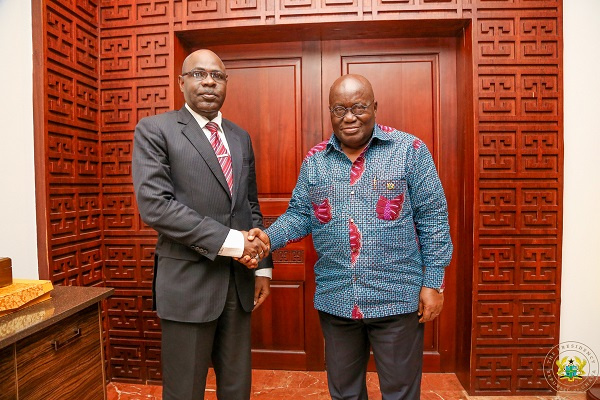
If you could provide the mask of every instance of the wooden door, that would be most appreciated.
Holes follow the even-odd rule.
[[[455,38],[438,38],[412,39],[394,39],[327,41],[322,44],[323,56],[322,60],[323,78],[322,92],[323,108],[327,106],[329,89],[334,80],[343,74],[356,73],[365,76],[372,84],[378,106],[376,121],[383,125],[390,126],[415,135],[424,141],[434,158],[449,204],[451,234],[453,238],[458,238],[457,231],[461,193],[458,185],[460,174],[457,145],[456,53]],[[446,290],[444,310],[438,318],[426,326],[424,349],[425,353],[424,370],[434,372],[454,370],[456,319],[456,262],[452,261],[446,273]],[[323,113],[323,130],[331,130],[330,116]],[[372,361],[369,368],[375,370]],[[456,252],[459,244],[454,242]]]
[[[286,210],[303,158],[310,148],[322,140],[321,125],[321,87],[320,42],[296,42],[292,43],[224,46],[211,48],[224,60],[229,77],[226,100],[222,110],[223,115],[245,128],[251,134],[256,160],[256,168],[260,204],[267,226]],[[311,237],[273,253],[275,266],[269,299],[252,316],[253,367],[270,369],[321,370],[324,365],[324,346],[317,315],[312,304],[315,286],[313,267],[316,259]]]
[[[458,200],[457,183],[460,173],[457,161],[455,39],[402,39],[275,43],[219,46],[211,48],[224,60],[229,78],[227,99],[222,110],[223,114],[249,131],[253,141],[260,202],[267,226],[286,210],[303,158],[312,146],[330,137],[332,131],[328,109],[328,92],[333,81],[343,73],[360,73],[371,81],[379,107],[376,121],[414,134],[424,141],[433,154],[449,201],[452,236],[457,237]],[[253,316],[253,368],[319,370],[324,369],[324,345],[317,314],[313,307],[315,254],[310,236],[274,253],[275,266],[270,297]],[[427,326],[425,345],[425,371],[453,371],[455,342],[456,282],[453,263],[447,273],[447,292],[444,312],[440,318]]]

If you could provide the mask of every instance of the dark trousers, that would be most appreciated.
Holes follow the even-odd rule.
[[[319,311],[320,320],[325,339],[326,353],[326,365],[330,395],[333,400],[363,400],[368,399],[366,383],[367,364],[369,359],[371,346],[373,351],[383,400],[419,400],[423,358],[423,324],[419,324],[417,312],[381,318],[356,320],[338,317]]]
[[[238,299],[233,278],[231,278],[224,310],[217,320],[205,323],[186,323],[161,319],[162,336],[163,400],[195,400],[204,398],[207,373],[211,360],[215,371],[218,399],[229,400],[246,400],[250,399],[251,383],[251,314],[243,310]]]

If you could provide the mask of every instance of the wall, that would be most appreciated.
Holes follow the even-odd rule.
[[[473,269],[472,317],[469,367],[469,380],[463,380],[472,394],[491,394],[549,392],[542,368],[546,354],[559,340],[563,169],[562,0],[380,0],[351,2],[332,0],[246,0],[208,1],[198,0],[137,2],[129,0],[120,2],[106,1],[98,4],[99,25],[100,117],[103,238],[105,284],[117,287],[116,295],[108,302],[109,350],[109,375],[118,379],[156,380],[158,354],[156,320],[149,308],[149,268],[152,262],[150,231],[141,223],[133,199],[130,174],[131,133],[138,119],[174,104],[175,65],[181,56],[177,49],[206,45],[207,40],[251,41],[255,38],[273,40],[265,31],[275,33],[320,22],[335,30],[341,20],[363,32],[384,23],[399,26],[412,19],[446,21],[469,20],[464,48],[472,49],[473,105],[473,126],[467,125],[474,151],[473,171],[465,176],[467,188],[473,184],[473,265],[466,261],[460,265]],[[435,35],[440,32],[437,26],[421,33]]]
[[[565,152],[564,183],[564,230],[561,320],[561,341],[574,340],[583,342],[600,354],[600,297],[597,292],[600,281],[600,263],[594,251],[600,242],[599,224],[600,218],[596,203],[600,190],[597,175],[600,170],[600,158],[596,154],[600,144],[600,134],[595,114],[600,107],[597,95],[600,91],[600,84],[595,70],[600,60],[598,54],[589,51],[600,39],[600,32],[593,18],[600,13],[600,4],[596,0],[564,1],[564,87],[565,103],[564,148]],[[0,0],[0,52],[11,55],[10,62],[3,61],[0,68],[0,82],[5,94],[0,100],[0,120],[3,126],[0,132],[0,254],[12,257],[17,277],[37,278],[36,230],[35,225],[32,118],[31,91],[31,7],[28,1]],[[15,21],[19,21],[19,30],[14,29]]]
[[[33,33],[35,53],[34,73],[41,78],[34,82],[42,85],[34,86],[37,94],[33,109],[39,111],[40,116],[36,123],[36,145],[44,151],[44,158],[39,176],[43,177],[43,183],[38,184],[38,215],[45,217],[45,240],[38,249],[40,253],[40,276],[49,278],[54,284],[86,286],[103,285],[101,194],[103,183],[100,170],[100,141],[98,129],[99,102],[98,43],[98,21],[97,6],[93,0],[49,0],[45,1],[33,1]]]
[[[37,256],[33,139],[32,68],[32,28],[31,1],[0,0],[0,53],[3,59],[0,65],[0,85],[2,92],[0,99],[0,122],[2,126],[0,130],[0,256],[12,258],[13,263],[13,276],[19,278],[38,279]]]
[[[600,27],[597,22],[597,17],[600,13],[600,3],[596,0],[580,0],[576,1],[564,1],[564,144],[565,154],[563,256],[561,330],[560,341],[578,341],[588,345],[600,358],[600,257],[596,252],[600,246],[600,214],[598,202],[600,195],[600,131],[598,117],[600,106],[600,80],[597,75],[600,62],[600,54],[597,50],[597,45],[600,41]]]

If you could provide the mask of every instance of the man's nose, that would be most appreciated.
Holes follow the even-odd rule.
[[[207,86],[214,86],[216,85],[216,81],[215,81],[210,73],[209,73],[206,78],[201,81],[202,85]]]
[[[356,115],[352,112],[350,108],[347,108],[343,118],[344,120],[353,121],[356,119]]]

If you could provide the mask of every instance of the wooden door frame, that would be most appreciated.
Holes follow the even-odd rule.
[[[296,120],[300,135],[296,137],[297,152],[291,165],[285,165],[287,178],[283,178],[284,172],[280,171],[277,175],[285,180],[291,175],[293,184],[282,199],[282,192],[259,191],[259,199],[265,227],[269,227],[285,210],[303,160],[306,154],[314,145],[322,140],[320,133],[320,118],[314,118],[314,114],[320,114],[320,82],[321,70],[320,61],[321,53],[320,42],[316,41],[298,42],[252,43],[240,45],[206,46],[218,54],[225,64],[231,79],[235,69],[243,66],[252,68],[291,65],[298,71],[299,77],[295,82],[300,86],[301,97],[296,105]],[[281,290],[279,295],[288,290],[288,295],[293,295],[295,290],[303,291],[304,296],[296,303],[304,312],[296,316],[303,320],[303,348],[291,348],[283,349],[269,348],[273,343],[262,343],[267,347],[252,347],[252,368],[277,369],[323,370],[325,365],[324,352],[324,343],[319,325],[318,315],[313,305],[313,300],[316,284],[313,267],[318,257],[312,245],[312,240],[310,236],[299,241],[289,244],[273,253],[273,260],[276,264],[271,285],[272,294],[253,318],[253,339],[261,336],[267,330],[261,326],[269,326],[271,317],[264,314],[274,306],[276,290]],[[257,172],[258,177],[265,165],[258,155],[259,138],[253,135],[258,132],[243,124],[253,138]],[[298,263],[293,261],[294,255],[303,260],[304,270],[298,270]],[[270,332],[262,337],[268,340],[278,333]],[[238,108],[243,108],[247,101],[245,97],[243,104],[239,104]],[[231,104],[226,102],[223,111]],[[226,115],[232,116],[231,112],[224,111]],[[292,312],[288,318],[293,319]],[[234,116],[233,121],[238,122]]]
[[[451,344],[443,348],[438,348],[440,352],[455,353],[455,358],[445,357],[439,367],[442,372],[455,372],[467,387],[470,377],[471,329],[458,329],[462,326],[471,326],[472,311],[473,247],[473,222],[474,218],[473,203],[475,193],[473,171],[476,155],[474,151],[473,114],[473,81],[471,37],[472,33],[470,20],[457,20],[438,21],[374,21],[355,23],[343,22],[339,23],[305,24],[281,26],[272,26],[223,28],[176,32],[173,37],[174,61],[174,68],[181,64],[186,55],[193,49],[217,45],[267,43],[294,41],[310,42],[337,39],[347,39],[354,36],[369,39],[423,37],[448,37],[456,39],[456,77],[457,97],[462,100],[457,103],[456,115],[457,121],[459,159],[462,163],[457,167],[464,172],[462,180],[458,183],[462,197],[459,201],[461,205],[458,230],[460,237],[454,237],[453,242],[460,243],[455,252],[456,266],[464,266],[456,271],[457,287],[461,286],[462,291],[456,293],[451,301],[456,302],[456,328],[455,337]],[[182,96],[173,96],[175,109],[183,105]],[[178,87],[176,74],[174,76],[174,89]],[[450,80],[454,77],[443,77]]]
[[[450,213],[450,227],[456,253],[446,273],[446,287],[448,288],[442,315],[426,328],[426,339],[434,340],[434,349],[425,346],[424,372],[454,372],[456,368],[456,356],[458,327],[455,315],[463,310],[457,304],[457,288],[464,286],[458,284],[457,277],[460,276],[456,254],[461,252],[466,241],[457,239],[464,232],[459,229],[462,214],[466,211],[462,206],[465,202],[462,198],[463,159],[459,155],[459,147],[462,147],[462,125],[458,120],[458,93],[457,85],[460,79],[454,78],[458,73],[458,64],[456,59],[459,55],[457,38],[451,37],[425,38],[384,38],[372,39],[323,41],[323,62],[334,68],[324,68],[322,90],[325,107],[330,84],[339,77],[340,68],[346,73],[344,65],[378,60],[382,62],[403,61],[421,61],[430,62],[432,66],[433,94],[433,122],[432,133],[439,148],[430,147],[446,192]],[[329,117],[325,116],[322,121],[324,133],[330,126]],[[374,93],[381,106],[385,107],[385,103],[381,103],[382,94]],[[371,358],[369,365],[370,370],[375,371],[375,364]],[[401,124],[392,126],[401,129],[408,129]],[[391,122],[384,119],[380,122],[386,125]],[[460,193],[459,198],[448,193]],[[411,134],[418,134],[410,129]]]

